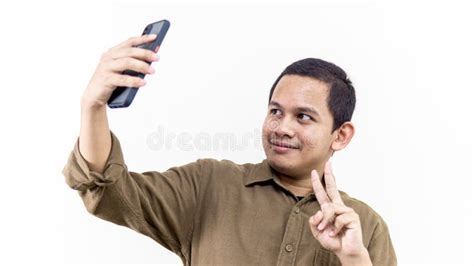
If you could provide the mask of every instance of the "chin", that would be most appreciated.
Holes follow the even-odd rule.
[[[297,164],[293,162],[289,162],[288,159],[276,156],[268,156],[267,159],[270,166],[277,171],[284,174],[289,175],[295,170],[298,165]]]
[[[291,158],[271,155],[267,157],[268,163],[272,168],[278,172],[286,175],[295,177],[296,176],[307,175],[311,170],[316,168],[317,163],[312,163],[307,161],[301,160],[298,158]]]

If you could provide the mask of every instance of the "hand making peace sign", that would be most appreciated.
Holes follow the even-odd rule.
[[[370,266],[370,258],[366,249],[363,245],[362,238],[362,231],[359,216],[353,209],[344,205],[336,185],[330,162],[326,162],[324,177],[326,189],[323,186],[316,170],[312,170],[311,175],[314,192],[317,199],[322,209],[309,218],[309,224],[312,234],[319,242],[323,247],[334,252],[338,256],[340,260],[367,262]]]

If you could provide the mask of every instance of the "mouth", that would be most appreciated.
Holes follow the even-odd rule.
[[[269,141],[271,145],[273,150],[279,153],[282,153],[298,149],[298,147],[297,146],[286,142],[275,140],[271,140]]]

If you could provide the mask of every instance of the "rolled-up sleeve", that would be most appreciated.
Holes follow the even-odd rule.
[[[130,228],[153,239],[184,259],[185,249],[189,248],[194,218],[200,204],[201,192],[208,181],[208,176],[202,172],[202,165],[206,159],[201,159],[185,165],[171,168],[163,172],[152,171],[140,173],[128,171],[118,139],[114,133],[110,131],[112,140],[111,150],[103,174],[90,170],[86,161],[79,152],[79,137],[62,172],[69,187],[78,191],[88,211],[99,218]]]

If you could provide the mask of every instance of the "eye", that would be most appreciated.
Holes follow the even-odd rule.
[[[308,115],[302,113],[301,112],[298,116],[299,119],[307,121],[312,120],[312,117]]]
[[[270,114],[274,115],[281,114],[281,111],[278,109],[270,109]]]

